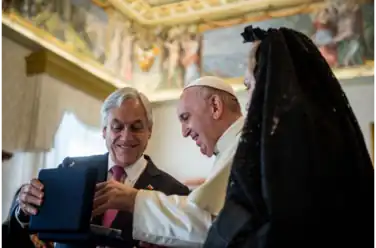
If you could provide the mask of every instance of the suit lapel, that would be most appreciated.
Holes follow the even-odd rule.
[[[147,161],[147,165],[144,172],[141,174],[139,178],[136,182],[134,186],[134,188],[139,189],[148,189],[148,186],[152,186],[154,181],[154,177],[158,176],[161,173],[150,158],[150,157],[146,155],[144,156]]]

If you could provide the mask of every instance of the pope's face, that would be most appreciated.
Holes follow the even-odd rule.
[[[144,107],[138,99],[127,99],[122,103],[120,107],[111,109],[108,118],[106,127],[103,130],[103,136],[106,141],[106,145],[110,154],[111,158],[115,164],[122,166],[127,166],[135,163],[143,154],[147,146],[151,133],[151,128],[148,121]]]
[[[196,144],[200,149],[201,153],[209,157],[213,155],[216,143],[219,138],[221,134],[215,124],[216,117],[217,113],[213,112],[213,110],[208,102],[200,96],[197,87],[193,87],[184,90],[178,105],[178,116],[181,124],[182,130],[182,135],[185,137],[190,137]]]

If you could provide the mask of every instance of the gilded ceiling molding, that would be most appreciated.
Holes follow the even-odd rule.
[[[116,87],[108,83],[96,76],[59,56],[47,50],[42,50],[42,51],[31,53],[26,59],[26,72],[28,76],[45,73],[52,77],[53,77],[64,83],[69,85],[99,100],[103,100],[111,93],[116,90]]]
[[[2,18],[2,24],[5,25],[23,36],[26,39],[28,39],[43,47],[47,50],[59,57],[66,62],[76,66],[85,74],[92,75],[97,78],[101,81],[106,83],[115,89],[116,88],[125,86],[124,82],[113,75],[111,75],[100,66],[99,63],[94,63],[95,61],[89,59],[81,54],[78,53],[68,47],[61,41],[49,34],[49,33],[34,26],[30,23],[16,15],[11,13],[9,14],[3,13]]]
[[[45,72],[52,76],[85,92],[101,100],[112,91],[120,87],[131,86],[124,83],[124,81],[112,75],[91,60],[78,53],[73,50],[69,50],[64,43],[57,39],[47,32],[36,27],[22,18],[14,14],[3,13],[2,18],[2,24],[16,32],[26,39],[28,39],[46,49],[47,54],[43,54],[36,53],[28,59],[28,75],[32,75]],[[181,93],[181,88],[168,90],[161,92],[155,92],[146,93],[151,102],[160,102],[178,99]],[[47,68],[47,61],[52,62],[56,64]],[[66,75],[55,69],[61,67],[62,71],[66,72]],[[55,56],[59,57],[59,59],[50,59]],[[62,64],[57,63],[62,59]],[[97,92],[104,89],[104,92]],[[112,11],[110,7],[107,11]],[[95,78],[92,80],[87,80],[90,78]]]
[[[270,8],[262,11],[249,13],[240,17],[229,19],[215,21],[211,21],[210,19],[206,20],[202,20],[202,22],[199,26],[199,32],[203,32],[219,28],[223,28],[241,24],[255,22],[259,22],[275,18],[279,18],[301,14],[313,13],[324,6],[325,6],[326,2],[331,0],[325,1],[319,1],[298,5],[299,6],[281,8],[281,9]],[[372,0],[357,0],[357,2],[362,3],[372,2]]]
[[[200,23],[204,20],[219,20],[228,19],[258,11],[262,11],[268,9],[278,9],[316,2],[321,2],[324,0],[282,0],[278,1],[272,0],[188,0],[154,6],[149,4],[147,0],[108,0],[112,5],[124,14],[142,25],[147,25],[151,26],[158,25],[168,25],[194,23]]]
[[[275,10],[266,10],[264,11],[251,13],[247,15],[237,18],[218,21],[203,20],[203,23],[199,25],[199,32],[203,32],[214,29],[228,27],[245,23],[255,22],[259,22],[275,18],[279,18],[293,15],[311,13],[320,8],[325,4],[322,2],[318,2],[320,3],[305,4],[298,6],[286,8]]]
[[[92,0],[93,3],[100,7],[104,9],[111,8],[112,8],[112,5],[107,1],[96,0]]]
[[[91,0],[94,2],[100,2],[103,6],[103,2],[110,3],[115,8],[139,24],[148,26],[186,24],[197,23],[202,23],[214,21],[237,19],[241,16],[246,17],[250,16],[248,20],[252,21],[257,12],[264,12],[264,18],[260,20],[266,20],[265,12],[270,15],[269,18],[275,18],[279,16],[278,14],[269,14],[275,10],[282,10],[281,15],[284,16],[291,15],[295,13],[294,7],[306,6],[308,9],[301,13],[306,13],[328,1],[339,1],[337,0],[247,0],[159,0]],[[371,2],[374,0],[353,0],[359,3]],[[292,13],[288,13],[288,8]]]

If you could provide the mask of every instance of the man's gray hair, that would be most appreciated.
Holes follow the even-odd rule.
[[[131,87],[125,87],[117,90],[108,96],[104,102],[101,109],[102,127],[106,127],[108,121],[109,111],[114,108],[120,107],[123,102],[128,99],[138,99],[142,104],[145,110],[147,119],[148,120],[149,128],[152,128],[153,124],[153,118],[152,107],[150,102],[148,98],[142,93]]]

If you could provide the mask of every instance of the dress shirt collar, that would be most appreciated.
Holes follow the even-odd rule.
[[[236,137],[241,133],[244,123],[244,118],[245,117],[241,116],[224,132],[217,142],[216,146],[215,147],[215,154],[218,155],[229,147],[229,144],[233,144],[231,143],[236,142]]]
[[[124,168],[126,173],[127,177],[126,179],[131,182],[136,182],[145,169],[147,165],[147,160],[145,159],[143,155],[135,162],[135,163]],[[108,155],[108,171],[112,170],[111,169],[115,164],[112,160],[110,155]]]

